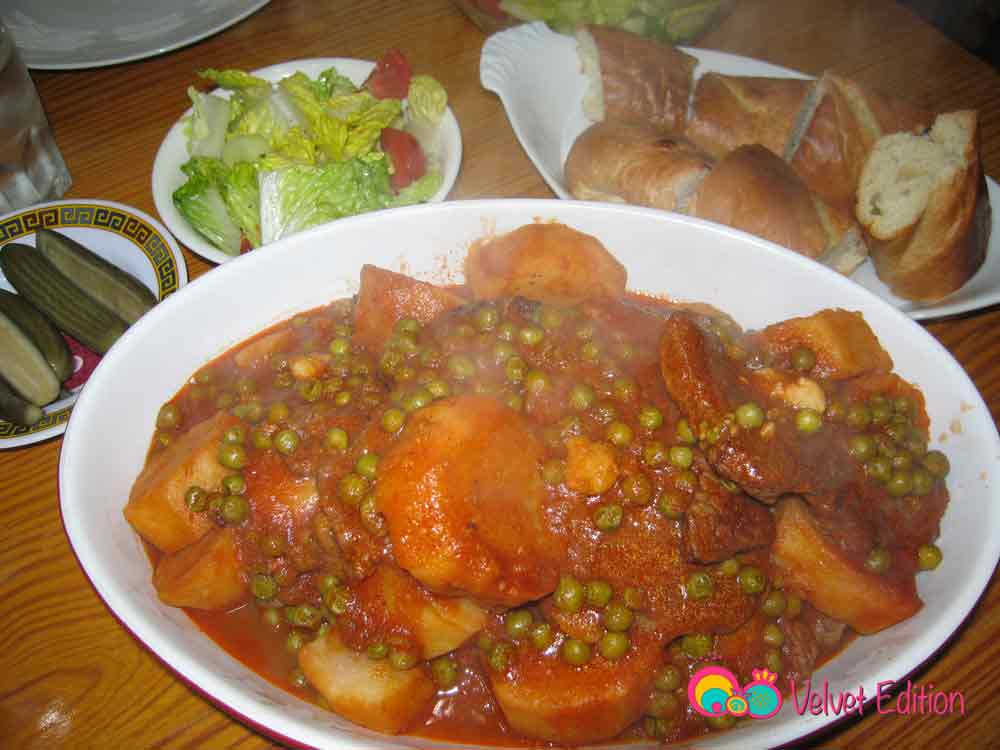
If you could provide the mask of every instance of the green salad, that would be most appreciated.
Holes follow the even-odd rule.
[[[404,55],[393,49],[378,62],[372,74],[360,88],[333,67],[312,78],[300,71],[273,83],[240,70],[200,70],[199,75],[231,93],[228,98],[189,87],[193,109],[184,122],[189,158],[181,167],[187,181],[173,193],[173,202],[186,221],[220,251],[234,255],[331,220],[378,209],[428,201],[442,185],[436,144],[438,128],[447,106],[447,94],[439,82],[427,75],[413,76]]]

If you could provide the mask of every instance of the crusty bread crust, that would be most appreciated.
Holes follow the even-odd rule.
[[[815,81],[802,79],[729,76],[716,73],[706,73],[700,77],[695,85],[690,115],[685,134],[692,141],[714,157],[719,158],[740,146],[758,143],[778,155],[782,156]]]
[[[758,143],[736,148],[719,161],[709,176],[704,179],[691,202],[690,211],[692,215],[740,229],[780,244],[813,259],[821,257],[828,249],[827,236],[809,191],[801,180],[781,158]]]
[[[956,167],[952,159],[941,160],[941,173],[931,176],[932,182],[923,210],[918,213],[915,221],[907,222],[894,236],[871,240],[871,252],[879,278],[897,295],[911,300],[930,302],[940,300],[960,288],[978,269],[985,259],[991,224],[991,212],[986,184],[979,157],[979,137],[978,117],[972,110],[940,115],[928,139],[942,139],[947,130],[965,129],[965,141],[961,165]],[[889,136],[877,145],[866,165],[861,181],[864,188],[858,199],[858,215],[864,224],[879,217],[871,215],[873,192],[881,184],[871,172],[879,168],[882,144],[897,145],[898,137]],[[904,160],[894,167],[902,172],[911,167]],[[891,173],[876,176],[891,183],[896,175]]]
[[[617,122],[605,122],[592,125],[574,142],[567,159],[565,171],[568,186],[573,196],[578,199],[622,202],[674,211],[683,211],[690,196],[712,167],[713,159],[680,136],[668,135],[651,125],[635,125]]]
[[[596,47],[603,90],[603,113],[607,120],[648,124],[669,132],[682,132],[686,120],[696,59],[674,47],[643,36],[618,29],[600,26],[587,26],[582,33],[589,33]]]

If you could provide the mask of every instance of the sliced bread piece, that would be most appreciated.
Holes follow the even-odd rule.
[[[909,300],[936,301],[959,289],[984,262],[990,227],[990,208],[979,156],[978,114],[970,109],[938,115],[928,135],[894,133],[878,139],[866,161],[859,182],[856,209],[858,219],[872,238],[871,251],[878,276],[896,294]]]
[[[686,120],[696,59],[669,44],[620,29],[591,25],[577,31],[578,50],[583,71],[591,81],[583,103],[585,115],[595,122],[606,120],[647,124],[667,132],[682,132]]]

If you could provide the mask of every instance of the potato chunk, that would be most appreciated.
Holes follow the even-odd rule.
[[[781,502],[776,513],[776,536],[772,551],[772,563],[785,586],[799,592],[820,612],[849,625],[861,634],[870,634],[891,626],[915,614],[923,605],[913,590],[912,584],[895,583],[882,576],[868,572],[850,561],[818,528],[806,504],[797,498],[790,498]]]
[[[163,552],[175,552],[193,543],[214,527],[205,514],[192,512],[186,507],[184,497],[188,488],[194,484],[209,490],[216,488],[229,471],[218,462],[218,449],[222,433],[240,420],[229,414],[221,412],[196,425],[149,459],[134,484],[123,515],[142,537]]]
[[[812,371],[815,376],[837,379],[847,379],[866,373],[891,371],[893,364],[890,356],[883,348],[861,313],[840,309],[825,309],[810,316],[794,318],[769,326],[761,331],[759,335],[765,348],[774,356],[786,356],[797,347],[807,347],[816,354],[816,364]]]
[[[407,631],[425,659],[431,659],[455,649],[484,627],[486,620],[486,611],[467,598],[436,597],[419,584],[413,577],[394,565],[382,564],[358,586],[356,593],[360,612],[364,612],[362,627],[366,629],[374,628],[388,632],[398,628]]]
[[[429,709],[436,690],[433,682],[421,667],[401,671],[394,669],[387,660],[372,660],[367,655],[354,651],[344,644],[335,628],[331,628],[325,636],[309,643],[299,651],[298,659],[300,667],[310,683],[326,700],[334,711],[348,719],[367,728],[396,735],[413,724],[416,718]]]
[[[423,323],[431,321],[444,313],[465,303],[463,298],[449,289],[419,281],[404,275],[369,265],[364,265],[360,275],[361,284],[354,313],[354,340],[374,351],[378,351],[392,335],[396,324],[399,320],[409,318]]]
[[[491,299],[518,295],[554,304],[575,304],[586,299],[620,296],[625,290],[626,270],[595,237],[556,223],[536,223],[521,227],[511,232],[475,243],[470,249],[466,262],[467,281],[477,299]]]
[[[234,530],[230,528],[216,528],[191,545],[160,560],[153,577],[153,584],[161,600],[167,604],[179,607],[191,607],[210,610],[228,610],[249,599],[248,590],[239,556]]]
[[[508,669],[501,673],[487,667],[492,690],[510,726],[517,732],[531,738],[564,745],[575,745],[600,741],[614,737],[639,718],[644,710],[657,667],[662,661],[659,641],[638,626],[633,626],[629,633],[631,645],[626,655],[616,661],[609,661],[596,654],[585,666],[571,666],[557,654],[546,654],[523,644],[514,654]]]
[[[522,415],[490,397],[468,395],[441,400],[412,414],[399,440],[387,451],[380,465],[375,499],[386,520],[397,563],[434,592],[447,595],[466,595],[483,602],[513,605],[544,596],[553,590],[557,581],[555,540],[548,532],[541,506],[545,495],[540,469],[545,450]]]

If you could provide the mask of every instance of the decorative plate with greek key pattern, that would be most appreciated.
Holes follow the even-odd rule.
[[[0,247],[10,241],[35,246],[35,231],[40,227],[48,228],[72,238],[134,276],[162,300],[187,283],[187,273],[181,250],[172,236],[161,223],[142,211],[116,202],[89,199],[48,202],[0,216]],[[58,436],[64,432],[78,394],[100,358],[67,336],[74,361],[74,373],[64,384],[60,399],[45,407],[43,420],[32,427],[23,427],[0,419],[0,449],[14,448]],[[0,288],[15,291],[10,283],[0,274]]]

